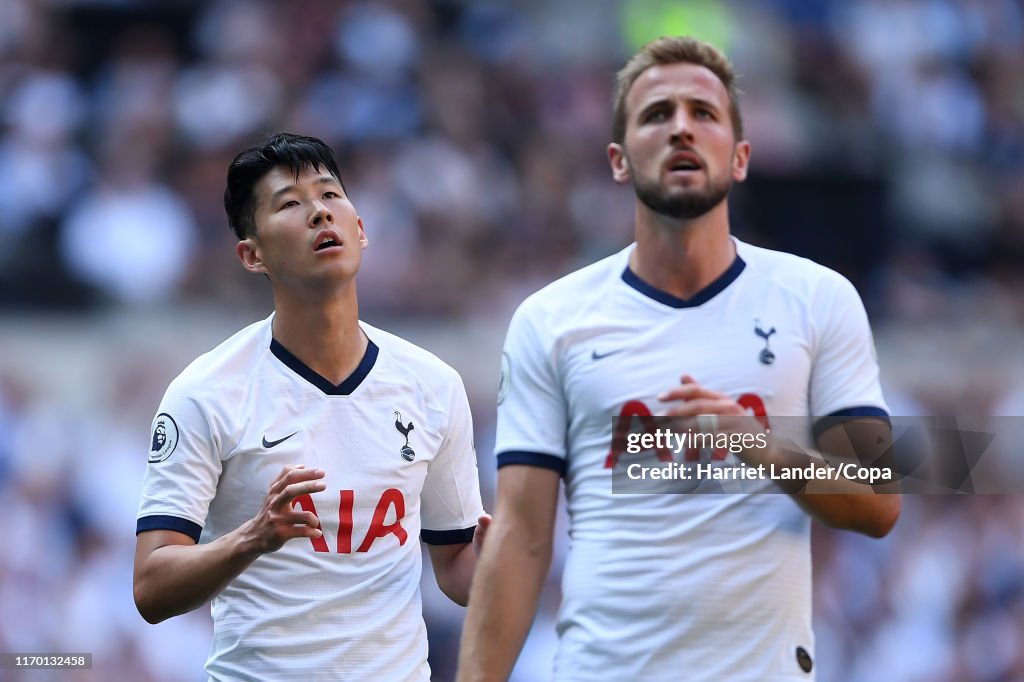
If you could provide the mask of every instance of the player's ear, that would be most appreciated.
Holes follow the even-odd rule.
[[[734,181],[741,182],[745,180],[748,172],[751,147],[749,141],[743,140],[736,144],[732,162],[732,176]]]
[[[621,144],[615,143],[610,143],[607,148],[607,154],[611,166],[613,178],[615,182],[622,184],[626,183],[630,181],[630,172],[628,159]]]
[[[359,238],[360,245],[362,249],[366,249],[368,246],[368,241],[365,230],[363,222],[361,217],[357,217],[357,226]]]
[[[266,268],[263,261],[259,246],[251,236],[236,243],[236,252],[244,268],[250,272],[257,273],[266,273]]]

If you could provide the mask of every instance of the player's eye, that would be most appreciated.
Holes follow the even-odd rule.
[[[668,116],[668,111],[662,108],[658,108],[647,113],[642,119],[643,122],[657,122],[664,121]]]
[[[279,210],[281,210],[292,207],[298,205],[298,202],[295,200],[288,200],[280,206]]]
[[[701,107],[695,110],[695,117],[699,119],[714,120],[714,114],[709,109]]]
[[[328,191],[323,194],[323,198],[327,199],[340,198],[340,194],[336,192],[332,191]]]

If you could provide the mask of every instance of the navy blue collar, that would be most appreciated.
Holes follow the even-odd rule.
[[[340,384],[336,386],[310,368],[289,351],[275,339],[271,339],[270,350],[279,360],[296,373],[328,395],[350,395],[362,382],[374,366],[378,356],[379,350],[372,340],[368,339],[368,344],[362,360],[352,374]]]
[[[621,276],[624,282],[646,296],[662,304],[675,308],[686,308],[699,306],[709,301],[728,287],[742,273],[746,266],[745,261],[737,254],[735,259],[727,270],[719,277],[689,299],[681,299],[669,293],[656,288],[640,279],[627,265]]]

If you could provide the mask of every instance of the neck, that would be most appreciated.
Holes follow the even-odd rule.
[[[689,299],[721,276],[732,264],[736,256],[735,246],[730,238],[727,201],[723,200],[719,205],[704,215],[692,220],[673,219],[653,212],[638,201],[636,211],[636,248],[630,257],[629,266],[638,277],[658,289],[682,299]]]
[[[291,296],[284,292],[274,291],[275,313],[272,332],[275,339],[312,370],[334,384],[340,384],[357,368],[365,353],[368,341],[358,325],[358,304],[355,292],[355,283],[351,283],[328,298],[307,298]]]

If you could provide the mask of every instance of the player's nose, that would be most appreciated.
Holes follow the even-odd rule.
[[[689,114],[684,107],[678,107],[671,118],[670,134],[673,142],[684,140],[688,141],[692,139],[692,128]]]
[[[334,223],[333,213],[321,202],[317,201],[314,204],[314,210],[311,217],[310,223],[310,227],[318,227],[325,223]]]

